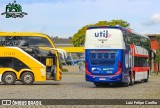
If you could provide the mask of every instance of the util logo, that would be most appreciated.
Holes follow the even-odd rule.
[[[108,30],[103,30],[105,31],[102,31],[95,33],[95,37],[106,37],[104,38],[112,37],[110,36],[112,35],[108,34]]]

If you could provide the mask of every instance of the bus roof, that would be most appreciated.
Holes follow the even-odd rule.
[[[144,37],[148,39],[149,39],[149,37],[145,35],[137,33],[130,29],[119,26],[91,26],[87,28],[87,30],[94,29],[100,29],[109,28],[118,29],[129,32],[130,33],[136,34],[142,37]]]
[[[92,29],[105,28],[109,28],[122,29],[126,29],[120,26],[91,26],[87,28],[87,30]]]
[[[144,37],[148,39],[151,39],[146,35],[145,35],[138,33],[132,31],[133,34],[136,34],[142,37]]]
[[[42,33],[32,32],[31,32],[0,32],[0,36],[40,36],[44,37],[49,36]]]
[[[52,47],[56,47],[55,46],[51,38],[47,35],[42,33],[32,32],[0,32],[0,36],[28,36],[41,37],[48,38],[52,46]]]

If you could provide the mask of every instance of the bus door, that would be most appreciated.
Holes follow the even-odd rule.
[[[45,62],[47,73],[48,77],[47,75],[48,79],[53,79],[51,78],[55,79],[56,73],[56,69],[57,65],[56,67],[57,61],[56,57],[57,59],[56,54],[54,54],[50,53],[45,59],[46,64]]]

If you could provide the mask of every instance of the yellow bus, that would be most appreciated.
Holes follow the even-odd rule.
[[[13,84],[17,81],[21,81],[24,84],[33,84],[34,81],[40,81],[53,80],[57,81],[61,80],[62,75],[61,74],[62,67],[60,61],[59,52],[64,58],[65,54],[65,51],[60,49],[55,48],[54,44],[50,37],[44,34],[39,33],[23,32],[0,32],[0,82],[4,82],[3,83],[8,85]]]

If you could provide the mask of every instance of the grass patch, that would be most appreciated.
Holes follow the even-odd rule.
[[[159,71],[157,75],[157,72],[151,72],[151,75],[160,77],[160,73]]]
[[[66,69],[62,69],[62,72],[68,72],[68,70]]]

